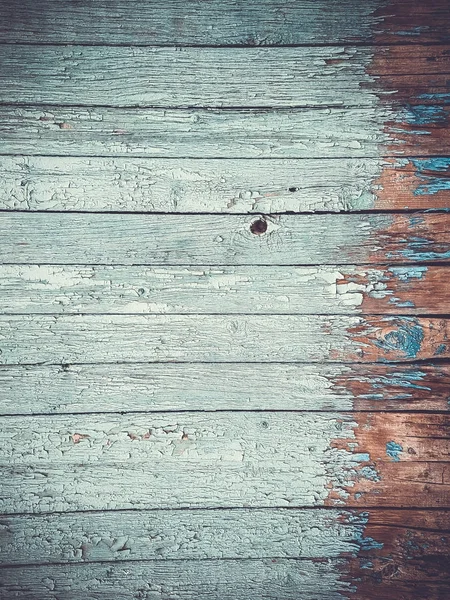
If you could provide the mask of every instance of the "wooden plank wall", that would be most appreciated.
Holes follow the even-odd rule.
[[[0,442],[0,598],[30,600],[352,600],[446,600],[450,597],[449,322],[450,202],[450,8],[446,0],[317,0],[240,2],[88,0],[0,0]]]

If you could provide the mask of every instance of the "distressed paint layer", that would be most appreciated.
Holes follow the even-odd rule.
[[[196,413],[133,415],[94,415],[29,417],[29,428],[23,430],[21,417],[2,417],[1,454],[4,491],[1,507],[3,513],[39,512],[141,508],[184,508],[307,506],[407,506],[413,493],[417,506],[450,507],[448,464],[442,458],[448,440],[434,440],[434,448],[424,442],[423,432],[433,441],[433,431],[442,430],[446,417],[400,415],[396,417],[370,414],[233,413],[222,412],[213,415]],[[397,462],[377,458],[379,453],[385,458],[385,441],[391,439],[394,427],[412,428],[408,443],[416,453],[408,452]]]
[[[253,314],[350,314],[354,313],[411,314],[449,314],[450,308],[446,288],[448,273],[447,267],[428,266],[406,267],[351,267],[347,266],[323,267],[262,267],[252,266],[230,267],[145,267],[99,266],[0,265],[0,285],[2,290],[0,309],[3,314],[45,314],[72,313],[95,314],[219,313],[226,314],[247,312],[250,306]]]
[[[275,410],[318,411],[336,410],[449,411],[449,402],[450,366],[400,363],[395,365],[321,364],[320,369],[314,364],[238,364],[144,364],[116,364],[113,369],[109,364],[73,365],[65,363],[61,365],[21,366],[0,367],[1,414],[55,414],[128,411],[133,412],[190,410]],[[123,405],[123,389],[127,389],[127,404]]]
[[[446,542],[450,533],[450,515],[449,511],[399,510],[372,510],[362,511],[335,509],[320,510],[278,509],[244,509],[208,511],[200,509],[193,511],[123,511],[80,514],[74,513],[55,515],[23,515],[2,517],[2,546],[0,550],[3,565],[96,562],[127,562],[139,560],[246,559],[276,558],[329,559],[359,557],[366,560],[405,561],[422,557],[447,558],[449,553]],[[38,537],[36,531],[43,532]]]
[[[444,318],[318,316],[275,315],[271,316],[245,315],[105,315],[15,316],[0,316],[0,329],[2,333],[0,362],[4,364],[75,363],[160,362],[318,362],[396,362],[448,358],[450,354],[449,333],[449,320]]]
[[[413,104],[433,103],[433,99],[425,95],[448,93],[447,80],[450,63],[448,46],[421,46],[411,56],[410,46],[366,48],[359,47],[239,48],[151,48],[95,46],[76,47],[17,45],[1,45],[0,102],[14,104],[74,105],[74,97],[78,106],[165,107],[242,107],[377,106],[377,95],[389,95],[389,101]],[[125,86],[122,74],[127,73]]]
[[[410,110],[386,106],[371,108],[251,109],[233,110],[207,109],[148,109],[144,110],[105,108],[12,107],[3,105],[0,110],[0,126],[2,130],[2,153],[55,156],[80,156],[172,158],[307,158],[377,158],[394,155],[411,156],[447,154],[449,140],[448,115],[450,107],[444,107],[438,120],[432,119],[430,123],[412,125],[407,122]]]
[[[31,210],[149,212],[167,212],[270,213],[290,211],[294,212],[423,209],[444,209],[450,207],[450,158],[373,159],[330,159],[325,163],[320,159],[278,160],[235,160],[108,158],[4,156],[0,159],[3,175],[0,185],[0,208],[10,210]]]

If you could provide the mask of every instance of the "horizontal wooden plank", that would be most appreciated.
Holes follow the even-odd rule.
[[[0,184],[0,209],[81,211],[180,212],[268,213],[290,211],[296,212],[372,210],[429,209],[450,207],[450,158],[410,159],[346,159],[258,160],[170,159],[47,157],[2,156],[0,160],[3,175]]]
[[[145,599],[170,600],[175,597],[180,600],[190,600],[194,598],[201,600],[252,600],[256,597],[267,597],[279,600],[298,600],[298,589],[302,589],[302,600],[342,600],[341,592],[351,589],[351,584],[340,581],[340,563],[332,564],[309,561],[294,561],[267,559],[261,560],[156,561],[112,566],[110,564],[26,567],[2,569],[2,584],[0,588],[0,598],[8,599],[17,598],[24,600],[59,600],[64,597],[73,600],[85,600],[89,598],[108,600],[115,597],[125,600]],[[430,596],[430,600],[435,600],[435,596]]]
[[[127,0],[97,1],[93,4],[86,0],[62,6],[57,0],[46,0],[38,6],[31,0],[23,0],[19,5],[13,0],[3,0],[0,7],[0,42],[74,43],[141,44],[214,45],[233,44],[275,46],[286,44],[329,44],[355,41],[364,43],[417,41],[432,42],[449,41],[449,16],[445,0],[435,0],[424,3],[417,0],[368,0],[357,5],[351,0],[332,1],[322,0],[314,2],[303,0],[288,4],[282,0],[260,0],[256,3],[236,4],[225,4],[219,0],[212,0],[206,4],[200,0],[192,0],[188,3],[177,0],[168,0],[164,5],[139,0],[130,4]]]
[[[420,104],[433,101],[433,97],[447,96],[447,82],[450,72],[450,46],[419,46],[411,56],[410,46],[370,48],[353,47],[249,48],[139,48],[98,46],[86,47],[70,47],[22,45],[2,45],[0,49],[1,72],[0,77],[0,104],[31,104],[136,107],[244,107],[377,106],[379,96],[389,95],[389,102],[397,101]]]
[[[0,316],[0,364],[70,363],[163,362],[346,362],[382,362],[424,360],[450,358],[450,320],[445,318],[324,316],[270,315],[110,315]]]
[[[291,265],[408,263],[447,262],[450,258],[450,213],[376,214],[345,214],[252,216],[248,215],[106,214],[22,213],[6,212],[0,214],[0,254],[2,263],[21,264],[153,265]]]
[[[446,290],[449,273],[448,267],[429,266],[393,267],[264,267],[252,266],[230,267],[190,267],[54,266],[0,265],[0,314],[124,314],[155,313],[196,314],[205,313],[236,314],[248,312],[250,306],[252,314],[351,314],[355,313],[382,314],[450,314],[450,302]]]
[[[388,561],[361,561],[357,559],[342,559],[323,561],[289,559],[181,561],[159,561],[128,563],[124,565],[96,564],[22,567],[2,569],[2,584],[0,598],[30,600],[58,600],[62,598],[81,600],[91,597],[100,600],[109,600],[113,597],[129,600],[141,599],[170,600],[175,597],[180,600],[237,600],[252,600],[256,597],[284,600],[298,600],[301,589],[301,600],[380,600],[380,593],[387,592],[399,600],[422,598],[429,600],[445,600],[450,584],[447,563],[443,561],[431,563],[425,557],[400,566]]]
[[[84,156],[128,156],[181,158],[314,158],[402,156],[447,156],[450,139],[449,117],[450,106],[418,105],[404,108],[341,108],[277,109],[138,109],[63,107],[0,107],[1,154]]]
[[[406,363],[393,365],[323,364],[246,364],[142,364],[115,364],[113,370],[109,364],[87,365],[73,365],[9,366],[0,368],[0,414],[15,414],[113,412],[232,410],[284,410],[323,411],[330,410],[449,411],[450,366]],[[123,392],[127,390],[125,407]]]
[[[339,558],[343,555],[397,561],[401,564],[419,557],[448,557],[449,551],[446,541],[450,533],[450,511],[401,510],[369,510],[365,512],[336,509],[279,509],[260,509],[173,511],[111,511],[91,513],[70,513],[66,514],[6,516],[2,518],[0,558],[3,565],[96,562],[118,562],[142,560],[242,559],[281,558]]]
[[[411,497],[417,507],[449,508],[450,504],[448,415],[437,414],[347,413],[330,414],[273,412],[269,413],[183,413],[178,414],[43,416],[28,417],[26,428],[22,417],[2,417],[0,461],[3,482],[0,509],[5,514],[119,509],[308,506],[370,506],[411,507]]]

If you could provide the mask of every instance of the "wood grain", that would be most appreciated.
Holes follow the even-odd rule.
[[[450,158],[426,159],[341,159],[263,160],[167,159],[54,157],[50,158],[34,156],[23,157],[2,156],[0,160],[3,175],[0,184],[0,209],[10,210],[109,211],[141,212],[254,213],[374,210],[429,209],[449,208],[450,204]]]
[[[272,315],[268,316],[248,315],[115,315],[5,316],[0,317],[0,363],[5,364],[74,363],[161,362],[297,362],[397,362],[448,358],[450,354],[449,336],[450,322],[447,318],[318,316]]]
[[[424,106],[363,108],[257,109],[137,109],[65,107],[0,107],[1,154],[64,156],[126,156],[164,158],[340,158],[350,157],[377,158],[381,156],[447,156],[450,139],[449,117],[450,106]]]
[[[446,542],[450,533],[450,511],[398,510],[370,510],[362,512],[353,510],[257,509],[218,510],[212,511],[199,509],[194,511],[129,511],[6,516],[2,518],[0,558],[4,567],[8,565],[95,562],[124,562],[151,560],[302,558],[339,558],[343,556],[358,556],[365,559],[408,561],[426,556],[445,559],[449,554]]]
[[[377,48],[375,55],[372,48],[351,47],[251,48],[140,48],[98,46],[74,47],[19,45],[1,45],[0,50],[1,71],[0,78],[0,104],[30,104],[137,107],[245,107],[378,106],[378,96],[388,96],[391,103],[395,101],[416,104],[433,103],[433,98],[447,95],[447,82],[450,72],[450,46],[424,46],[415,48],[413,61],[409,46]]]
[[[261,0],[257,3],[225,4],[219,0],[213,0],[207,3],[197,0],[186,3],[179,0],[170,0],[163,5],[152,2],[136,1],[131,5],[127,0],[100,1],[92,2],[85,0],[63,6],[56,0],[46,0],[37,5],[31,0],[24,0],[19,4],[11,0],[3,0],[0,9],[0,40],[7,43],[28,42],[49,43],[171,45],[218,45],[275,46],[297,44],[333,44],[345,42],[373,43],[442,42],[449,41],[449,16],[445,0],[433,0],[428,2],[400,0],[370,0],[357,4],[351,0],[332,1],[322,0],[312,2],[301,0],[289,4],[282,0]]]
[[[320,267],[262,267],[254,266],[232,267],[188,267],[56,266],[0,265],[0,313],[5,314],[183,314],[236,314],[250,312],[257,314],[352,314],[356,313],[379,314],[426,314],[445,315],[450,313],[450,305],[446,291],[448,267],[428,266],[398,267],[354,267],[350,266]]]
[[[25,264],[152,265],[195,265],[212,266],[235,265],[288,265],[409,263],[446,262],[450,256],[450,213],[377,214],[299,215],[250,216],[244,215],[107,214],[21,213],[7,212],[0,214],[0,254],[2,263]]]
[[[394,365],[322,364],[318,367],[314,364],[206,364],[122,364],[74,365],[65,363],[61,365],[22,366],[0,366],[0,414],[10,415],[84,413],[170,411],[262,410],[323,411],[335,410],[406,411],[449,411],[450,366],[440,365],[399,363]],[[123,389],[127,390],[126,403],[123,396]]]
[[[448,453],[449,439],[443,432],[448,426],[449,415],[414,414],[350,413],[327,414],[317,413],[184,413],[177,414],[44,416],[27,418],[28,427],[23,429],[23,417],[2,417],[0,463],[4,483],[0,507],[4,514],[120,509],[309,506],[376,506],[409,507],[412,493],[417,507],[449,508],[450,504]]]

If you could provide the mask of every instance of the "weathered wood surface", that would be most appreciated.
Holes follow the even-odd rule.
[[[321,364],[319,369],[316,364],[213,364],[116,364],[113,369],[109,364],[85,365],[65,363],[61,365],[20,366],[0,367],[0,415],[40,414],[168,411],[265,410],[318,411],[338,410],[377,411],[448,411],[449,407],[450,366],[443,364],[436,365],[400,363],[392,365]],[[126,404],[122,391],[127,389]]]
[[[380,594],[388,593],[398,600],[411,600],[413,593],[429,600],[446,600],[449,582],[448,564],[443,560],[431,562],[425,558],[400,565],[387,561],[362,561],[358,559],[339,559],[327,561],[287,559],[159,561],[128,563],[124,565],[101,564],[38,566],[3,569],[0,598],[30,600],[41,598],[52,600],[67,598],[71,600],[109,600],[113,597],[129,600],[191,600],[201,598],[219,598],[223,600],[252,600],[256,597],[286,600],[380,600]]]
[[[266,213],[290,211],[294,212],[372,210],[428,209],[450,207],[450,157],[422,159],[329,159],[325,162],[319,159],[283,160],[252,160],[101,158],[17,156],[2,156],[0,160],[3,175],[0,184],[0,209],[25,210],[159,212],[232,213],[261,212]]]
[[[261,267],[256,266],[224,267],[165,267],[102,266],[0,265],[0,313],[5,314],[136,314],[143,313],[202,314],[236,314],[250,312],[254,314],[349,314],[357,313],[406,315],[423,314],[445,315],[450,313],[450,300],[447,293],[448,268],[443,266],[369,267],[336,266],[308,267]]]
[[[198,510],[192,511],[125,511],[39,515],[4,516],[0,524],[1,538],[0,559],[4,565],[94,562],[120,562],[142,560],[242,559],[281,558],[339,558],[343,555],[358,556],[368,559],[404,561],[424,557],[449,559],[450,511],[400,510],[370,510],[363,512],[338,509],[276,509]]]
[[[351,583],[342,581],[339,567],[347,563],[338,560],[336,564],[320,563],[312,561],[282,560],[269,559],[263,560],[237,560],[178,561],[160,561],[129,563],[122,565],[101,564],[7,568],[2,570],[2,583],[0,587],[0,598],[9,600],[15,598],[26,600],[36,600],[36,598],[82,600],[119,598],[125,600],[171,600],[175,597],[180,600],[192,600],[196,598],[230,600],[252,600],[256,597],[275,598],[279,600],[298,600],[298,590],[302,590],[302,600],[343,600],[341,593],[351,589]],[[428,596],[433,600],[437,596]]]
[[[91,2],[87,0],[62,4],[56,0],[45,0],[37,4],[32,0],[24,0],[18,4],[13,0],[3,0],[0,6],[0,41],[9,43],[24,42],[53,43],[167,45],[220,45],[273,46],[303,44],[333,44],[345,42],[369,43],[449,42],[450,20],[446,0],[430,0],[426,2],[418,0],[366,0],[358,4],[351,0],[321,0],[313,2],[304,0],[288,3],[283,0],[260,0],[256,3],[226,3],[216,0],[205,3],[200,0],[189,1],[171,0],[164,3],[120,0]]]
[[[425,46],[414,48],[413,57],[409,46],[377,48],[376,56],[371,48],[351,47],[253,48],[124,48],[103,46],[87,47],[29,46],[1,45],[0,103],[95,106],[140,107],[244,107],[377,106],[380,96],[388,96],[390,102],[397,101],[413,104],[433,103],[440,97],[448,97],[447,81],[450,73],[450,46]]]
[[[0,214],[0,254],[2,263],[19,264],[63,264],[144,265],[156,266],[169,265],[294,265],[400,263],[449,261],[450,255],[450,213],[372,214],[279,215],[269,216],[232,215],[126,214],[83,214],[7,212]]]
[[[23,417],[2,417],[0,461],[3,481],[0,508],[4,514],[124,509],[266,507],[288,506],[409,507],[413,496],[416,507],[450,508],[448,415],[437,414],[349,413],[289,413],[281,412],[208,413],[180,413],[136,415],[69,415],[29,417],[27,429],[22,428]]]
[[[351,157],[378,158],[383,155],[430,156],[447,155],[450,138],[449,116],[450,106],[419,106],[371,108],[237,109],[135,109],[72,107],[24,107],[0,106],[1,154],[37,155],[110,156],[209,158],[334,158]]]
[[[0,316],[0,364],[79,363],[102,362],[106,363],[129,362],[288,362],[394,362],[450,358],[450,320],[445,318],[324,316],[270,315],[154,315],[49,315]]]

